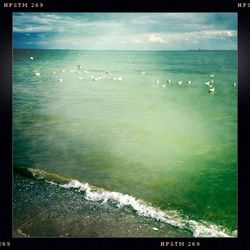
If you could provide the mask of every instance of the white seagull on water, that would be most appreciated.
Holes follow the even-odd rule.
[[[204,83],[206,85],[211,88],[213,87],[212,83],[215,82],[211,80],[211,81]]]
[[[211,88],[209,88],[209,92],[212,93],[216,92],[215,91],[215,88],[213,87]]]
[[[35,70],[33,71],[35,75],[40,77],[40,73],[39,70]]]

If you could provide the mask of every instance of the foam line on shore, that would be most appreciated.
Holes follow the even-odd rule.
[[[140,216],[151,218],[161,222],[166,223],[178,228],[191,231],[194,237],[210,237],[214,238],[221,237],[237,237],[237,231],[231,232],[221,226],[217,225],[204,221],[198,221],[190,219],[186,216],[175,210],[162,210],[147,203],[128,194],[124,194],[119,192],[105,190],[105,189],[96,187],[83,182],[65,177],[39,169],[29,168],[20,172],[25,173],[28,175],[31,173],[34,178],[46,181],[47,183],[60,186],[62,188],[69,189],[73,189],[84,194],[84,199],[91,201],[105,203],[111,203],[115,205],[119,208],[121,208],[125,206],[129,206],[131,208]]]

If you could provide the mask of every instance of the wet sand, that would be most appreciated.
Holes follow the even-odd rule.
[[[86,200],[81,193],[68,189],[63,189],[58,186],[47,183],[43,180],[39,180],[32,178],[28,178],[19,174],[15,174],[14,178],[13,207],[13,238],[25,237],[44,238],[42,237],[57,238],[61,237],[84,238],[95,238],[99,237],[103,238],[128,237],[138,238],[143,237],[192,237],[192,233],[155,220],[153,219],[139,216],[129,207],[118,208],[114,205],[91,201]]]

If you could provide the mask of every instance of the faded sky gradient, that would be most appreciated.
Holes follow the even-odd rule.
[[[13,28],[14,48],[47,49],[68,49],[103,50],[176,50],[201,49],[212,49],[237,50],[237,13],[13,13]]]

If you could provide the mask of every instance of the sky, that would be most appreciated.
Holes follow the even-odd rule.
[[[187,50],[191,49],[232,50],[237,50],[237,13],[13,13],[13,30],[14,48],[45,49],[66,49],[89,50]]]

